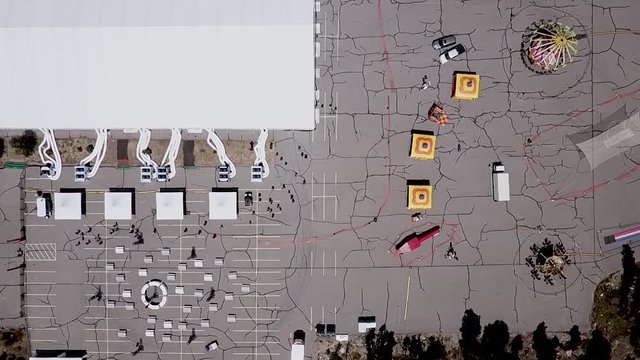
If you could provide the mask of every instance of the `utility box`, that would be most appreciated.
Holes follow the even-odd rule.
[[[510,197],[509,174],[505,171],[505,167],[501,163],[497,162],[492,164],[492,179],[493,197],[494,201],[509,201]]]

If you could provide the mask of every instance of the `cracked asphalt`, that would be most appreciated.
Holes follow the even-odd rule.
[[[592,170],[572,139],[600,134],[615,114],[618,122],[637,112],[640,104],[640,53],[637,34],[592,34],[581,40],[576,61],[555,75],[535,75],[524,67],[519,53],[523,30],[538,19],[553,19],[574,27],[579,34],[639,29],[640,3],[628,0],[558,1],[473,1],[363,0],[322,2],[317,18],[320,23],[317,90],[320,115],[315,132],[277,131],[269,135],[277,152],[269,178],[257,185],[248,181],[249,169],[243,167],[230,186],[253,192],[254,205],[248,208],[241,201],[238,221],[207,221],[207,191],[216,185],[212,168],[182,169],[167,187],[186,187],[187,216],[181,221],[156,221],[153,215],[158,184],[140,185],[138,169],[102,169],[87,186],[87,214],[82,221],[45,220],[35,217],[35,190],[77,186],[68,167],[56,183],[37,178],[37,169],[2,170],[0,199],[2,206],[1,231],[20,237],[20,175],[24,175],[26,243],[1,244],[3,269],[21,264],[16,249],[27,244],[56,243],[55,261],[27,261],[25,309],[33,349],[54,348],[88,349],[91,358],[131,358],[140,339],[144,347],[135,357],[143,359],[212,358],[287,358],[293,330],[304,329],[309,345],[313,339],[311,327],[317,323],[336,323],[338,333],[357,333],[357,316],[370,315],[397,332],[457,332],[464,309],[473,308],[486,321],[504,319],[512,331],[530,331],[542,320],[553,330],[568,330],[572,324],[588,327],[593,288],[604,275],[620,267],[619,245],[604,245],[603,236],[638,225],[640,162],[637,146]],[[529,247],[546,239],[563,243],[575,262],[553,286],[532,280],[524,260],[530,253]],[[117,229],[103,218],[102,193],[110,187],[136,187],[136,215],[133,221],[120,221]],[[413,223],[406,207],[406,180],[429,180],[433,186],[433,206],[420,222]],[[14,304],[1,309],[2,325],[20,322],[20,271],[2,272],[1,298]],[[473,71],[481,75],[480,97],[474,101],[450,99],[452,71]],[[431,161],[418,161],[408,157],[411,129],[434,131],[437,136],[436,157]],[[400,257],[389,252],[399,238],[440,224],[443,232],[418,250]],[[430,41],[445,34],[454,34],[468,51],[458,59],[440,66]],[[140,288],[150,279],[161,279],[168,287],[167,304],[160,310],[146,309],[140,300]],[[492,201],[490,164],[500,160],[510,174],[511,202]],[[425,116],[433,101],[442,103],[451,120],[441,128]],[[204,352],[204,345],[215,338],[221,343],[217,354]],[[255,134],[230,131],[229,138],[249,141]],[[460,261],[444,259],[450,242],[454,245]],[[144,242],[135,244],[130,225],[143,234]],[[425,74],[432,86],[421,90]],[[205,261],[201,269],[189,256]],[[118,329],[127,329],[127,336],[118,338]],[[116,254],[115,247],[125,246],[124,254]],[[172,249],[168,256],[161,253],[164,246]],[[123,297],[125,289],[132,291],[132,298]],[[147,276],[138,275],[141,268],[149,270]],[[178,286],[184,286],[184,294],[175,293]],[[156,329],[152,338],[145,330]]]

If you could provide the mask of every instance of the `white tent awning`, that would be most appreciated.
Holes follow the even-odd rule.
[[[129,192],[104,192],[104,214],[105,220],[132,220],[132,194]]]
[[[209,219],[214,220],[233,220],[237,219],[238,209],[237,191],[225,191],[221,192],[209,192]]]
[[[184,192],[158,192],[156,195],[156,220],[182,220],[184,217]]]
[[[57,220],[80,220],[82,217],[82,194],[78,192],[79,193],[54,193],[54,218]]]
[[[0,0],[0,79],[0,128],[109,129],[138,128],[200,128],[233,129],[288,129],[313,130],[315,123],[315,79],[314,0],[244,0],[222,1],[178,0],[151,1],[131,0],[55,0]],[[252,109],[263,109],[261,115],[246,113],[248,104]]]

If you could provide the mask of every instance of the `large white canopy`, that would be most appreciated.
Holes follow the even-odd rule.
[[[57,220],[81,220],[82,216],[82,194],[78,192],[79,193],[54,193],[54,218]]]
[[[105,220],[128,220],[132,219],[132,194],[129,192],[104,192],[104,214]]]
[[[157,128],[302,129],[312,129],[314,124],[314,0],[308,0],[19,0],[0,0],[0,126],[4,128],[49,128],[60,129],[113,128]]]
[[[237,191],[233,190],[228,191],[218,191],[209,193],[209,219],[216,220],[233,220],[237,219],[238,211],[238,202]]]
[[[182,220],[184,216],[184,192],[158,192],[156,195],[156,216],[157,220]]]

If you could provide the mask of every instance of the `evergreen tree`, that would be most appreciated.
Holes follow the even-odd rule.
[[[402,344],[403,353],[408,354],[411,341],[411,339],[409,336],[405,336],[403,339]]]
[[[575,350],[580,346],[582,341],[581,338],[581,334],[578,325],[573,325],[569,332],[570,340],[565,344],[565,348],[569,350]]]
[[[629,337],[630,344],[631,344],[635,351],[636,355],[640,356],[640,316],[636,316],[635,315],[633,324],[631,327]]]
[[[630,288],[634,281],[636,270],[634,255],[634,252],[628,244],[624,244],[622,247],[622,267],[621,282],[619,292],[619,308],[621,315],[625,318],[627,318],[628,312],[628,305]]]
[[[509,359],[518,360],[520,351],[522,351],[524,347],[522,335],[516,335],[512,340],[510,344],[510,350]]]
[[[417,360],[421,359],[424,354],[424,345],[422,339],[418,336],[415,335],[410,338],[409,351],[409,357],[413,360]]]
[[[538,360],[555,360],[557,352],[556,346],[557,348],[558,343],[557,337],[553,339],[549,339],[546,333],[546,326],[544,322],[541,322],[533,333],[532,341],[532,348],[536,351],[536,355]]]
[[[365,337],[366,357],[367,360],[375,360],[376,350],[376,345],[375,341],[376,337],[375,329],[371,328],[372,329],[369,329]]]
[[[35,151],[38,141],[36,134],[31,130],[26,130],[22,135],[13,137],[10,140],[10,145],[15,149],[16,153],[27,157],[31,156]]]
[[[446,348],[438,338],[432,336],[428,338],[428,345],[427,349],[424,353],[424,355],[420,360],[442,360],[446,359]]]
[[[470,359],[477,359],[479,354],[479,343],[478,338],[481,332],[480,316],[476,314],[471,308],[465,311],[462,319],[462,323],[460,329],[461,336],[459,342],[463,357],[465,360]]]
[[[636,314],[636,317],[640,312],[640,274],[636,273],[633,283],[633,291],[631,295],[630,312],[632,314]]]
[[[609,341],[605,338],[603,333],[597,326],[592,332],[591,337],[588,341],[585,348],[585,354],[581,356],[581,360],[607,360],[611,358],[611,345]]]
[[[385,360],[393,358],[393,349],[396,344],[395,336],[393,331],[388,331],[386,328],[386,324],[383,324],[380,328],[376,337],[375,345],[376,349],[376,353],[375,360]]]
[[[483,359],[494,360],[506,358],[506,348],[509,342],[510,336],[507,324],[501,320],[496,320],[496,321],[485,326],[480,345],[483,357]]]

